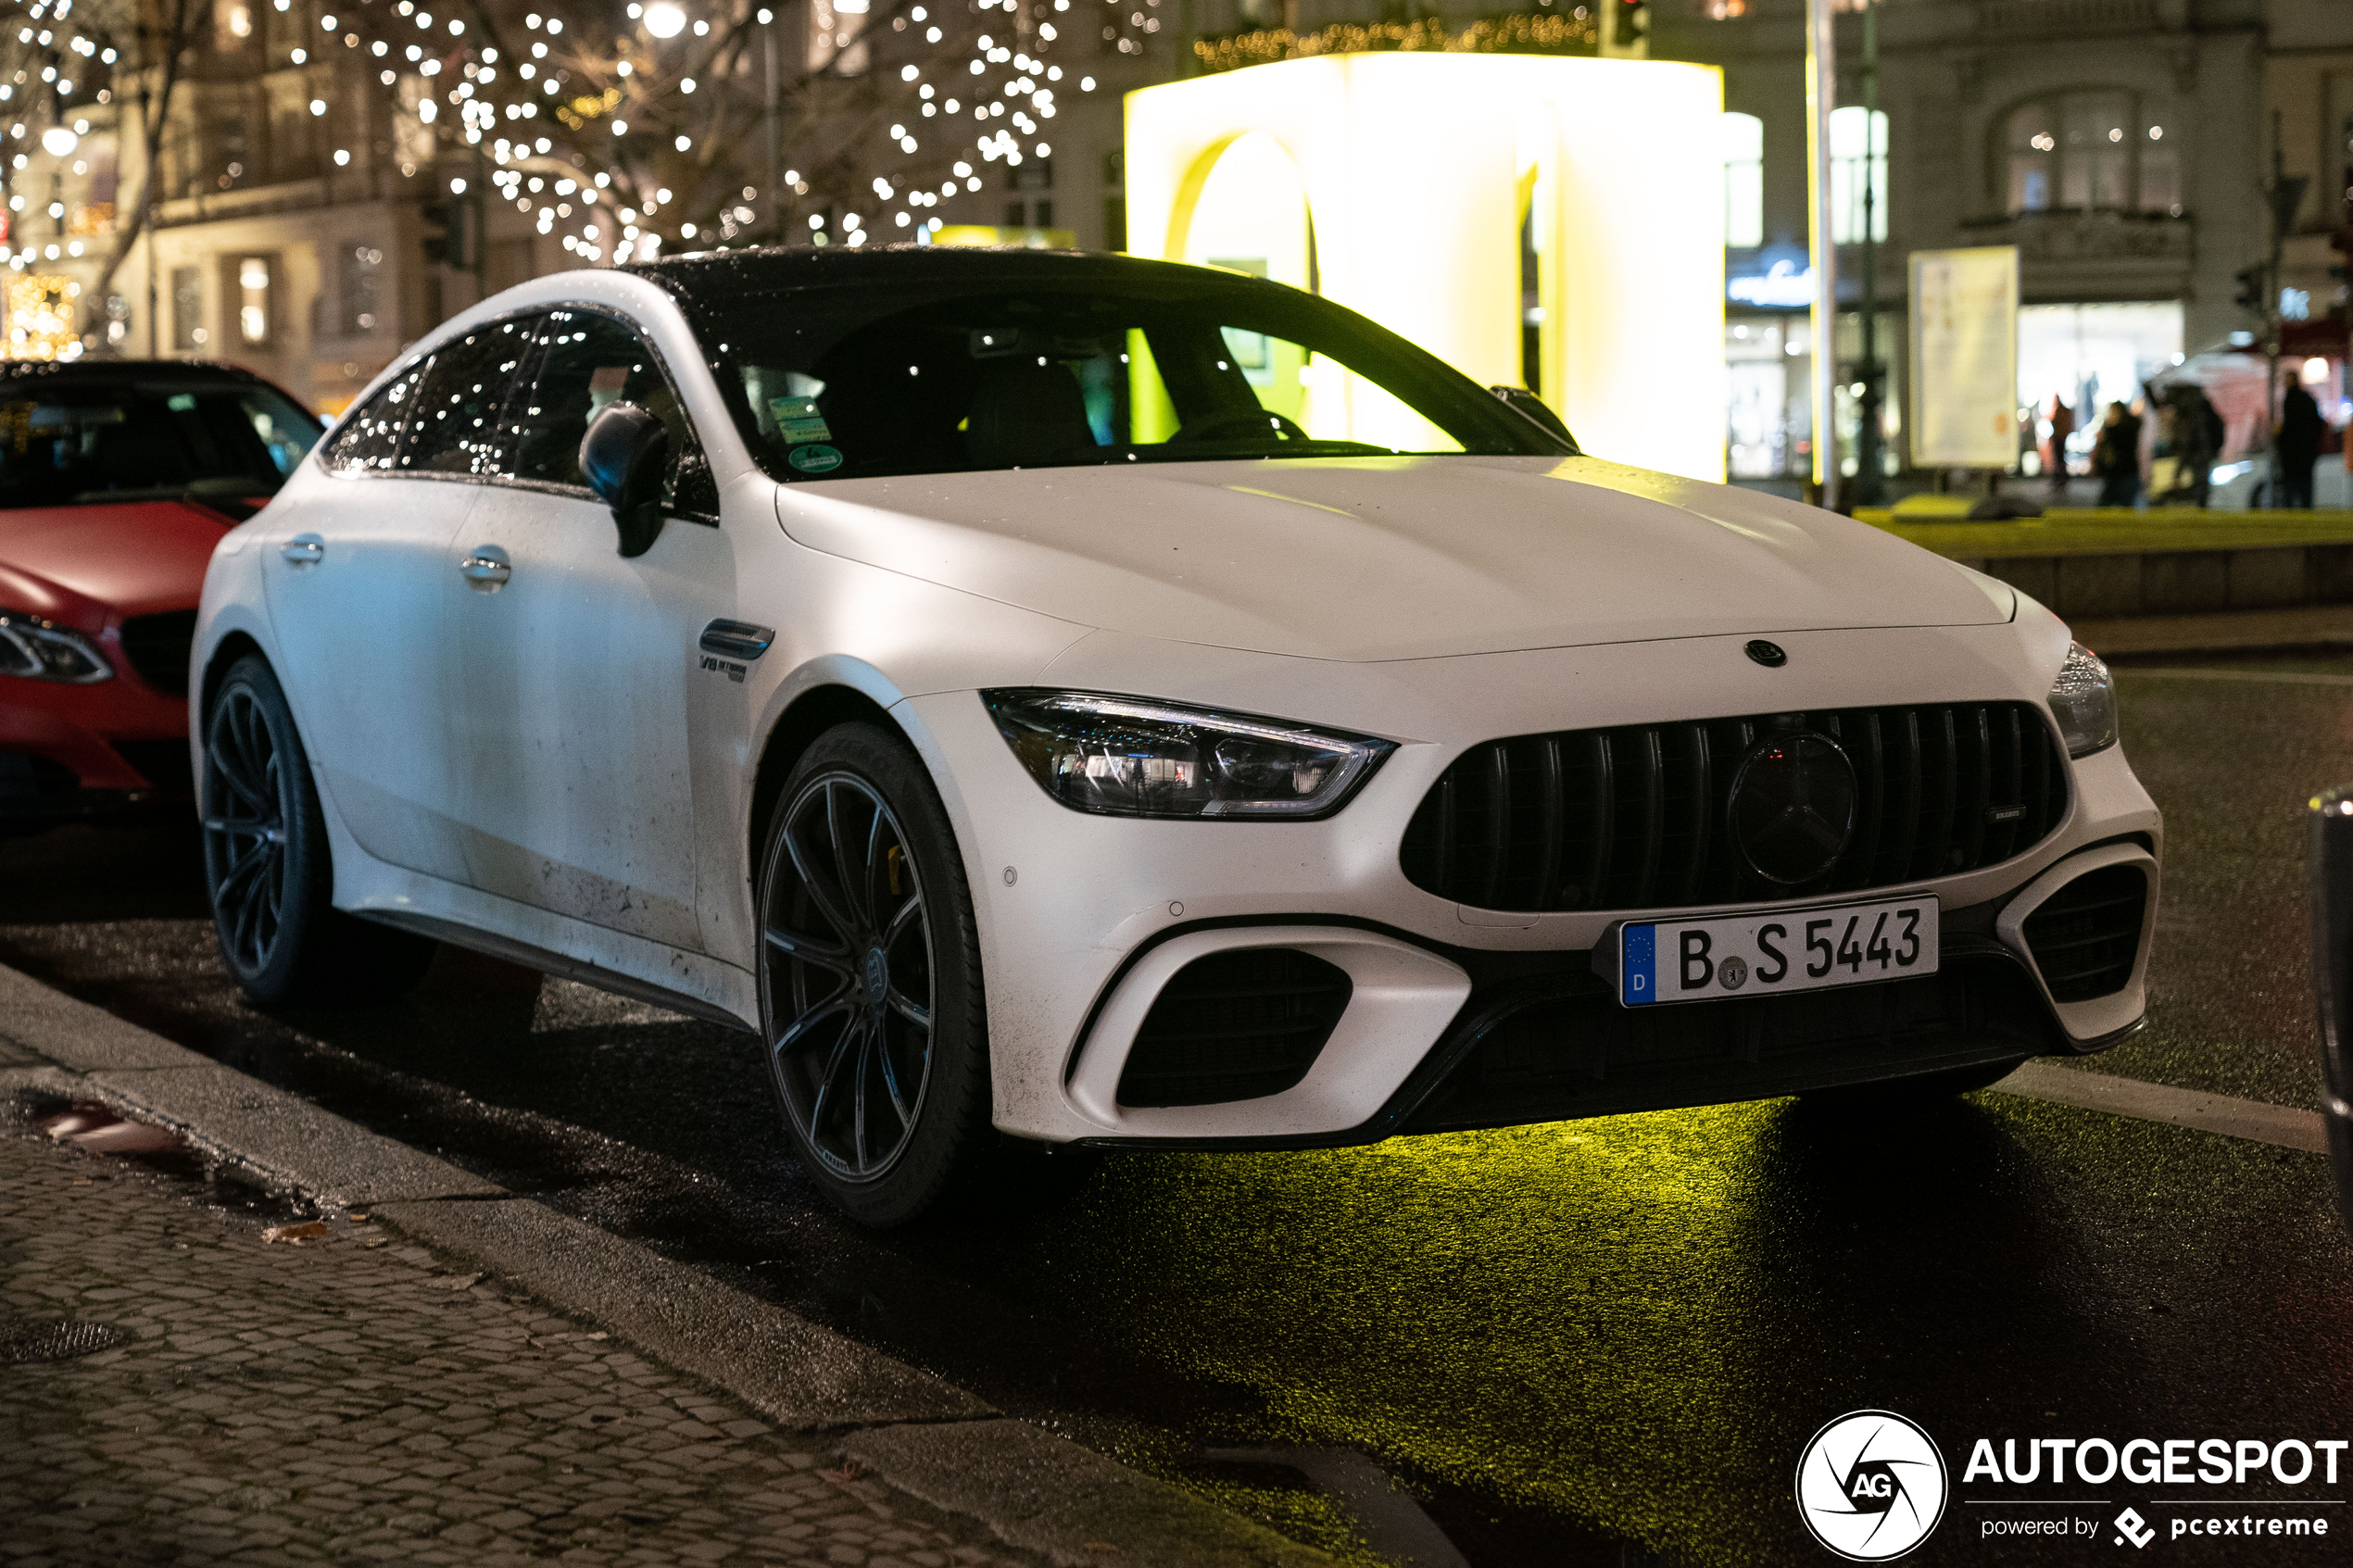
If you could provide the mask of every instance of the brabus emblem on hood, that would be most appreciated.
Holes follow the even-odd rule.
[[[1744,649],[1747,656],[1756,663],[1768,668],[1780,668],[1787,663],[1787,654],[1779,645],[1763,639],[1748,641]]]

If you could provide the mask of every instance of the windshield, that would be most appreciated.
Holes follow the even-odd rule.
[[[1126,288],[1116,267],[1090,266],[1069,282],[975,275],[973,288],[930,279],[713,294],[697,288],[694,315],[724,387],[743,393],[737,411],[756,457],[774,477],[788,480],[1187,460],[1414,454],[1557,454],[1569,449],[1466,378],[1362,318],[1307,294],[1198,269],[1151,268]]]
[[[93,380],[0,386],[0,508],[27,508],[184,494],[258,498],[274,494],[321,434],[320,422],[270,386],[216,382],[104,382]]]

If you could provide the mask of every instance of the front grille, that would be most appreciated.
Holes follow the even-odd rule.
[[[1120,1104],[1138,1108],[1203,1105],[1262,1098],[1289,1090],[1303,1079],[1346,1008],[1353,985],[1346,971],[1297,948],[1233,949],[1194,960],[1177,972],[1157,996],[1130,1050],[1116,1093]]]
[[[1473,907],[1531,911],[1685,908],[1783,898],[1895,884],[1990,866],[2031,847],[2057,828],[2068,808],[2066,769],[2041,710],[2030,703],[2003,702],[1797,712],[1521,736],[1478,745],[1451,765],[1418,807],[1403,841],[1402,868],[1416,886]],[[1766,882],[1743,863],[1725,828],[1733,771],[1759,736],[1805,729],[1837,739],[1854,765],[1859,792],[1855,829],[1846,848],[1826,876],[1796,887]]]
[[[192,608],[126,618],[120,631],[125,659],[145,684],[169,695],[185,695],[196,611]]]
[[[2127,984],[2138,951],[2147,897],[2145,870],[2136,865],[2114,865],[2092,872],[2065,884],[2022,922],[2025,939],[2053,1000],[2065,1004],[2112,995]]]
[[[1510,988],[1476,987],[1465,1013],[1476,1038],[1397,1131],[1437,1132],[1736,1101],[2048,1053],[2065,1047],[2021,964],[2003,954],[1956,954],[1948,949],[1938,974],[1904,980],[1784,995],[1730,997],[1705,1003],[1624,1008],[1602,983],[1583,976],[1529,985],[1518,1006]]]

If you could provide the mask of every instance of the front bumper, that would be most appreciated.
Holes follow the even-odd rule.
[[[1320,693],[1261,696],[1159,670],[1151,695],[1294,716],[1398,738],[1399,748],[1347,809],[1320,823],[1184,822],[1088,817],[1055,805],[1020,768],[971,692],[911,698],[901,714],[929,758],[963,848],[981,922],[998,1126],[1032,1139],[1210,1147],[1269,1147],[1361,1142],[1405,1132],[1515,1123],[1755,1098],[2035,1055],[2099,1049],[2141,1018],[2162,822],[2117,747],[2070,764],[2068,816],[2028,852],[1973,872],[1906,884],[1940,899],[1945,972],[1934,979],[1652,1010],[1649,1022],[1628,1017],[1590,969],[1590,954],[1614,920],[1667,911],[1512,912],[1469,908],[1414,886],[1400,865],[1400,845],[1416,805],[1463,747],[1496,735],[1616,720],[1591,696],[1648,684],[1652,712],[1764,711],[1717,668],[1698,696],[1660,690],[1655,646],[1491,657],[1525,694],[1509,715],[1413,699],[1395,666],[1304,671]],[[1203,1103],[1121,1093],[1139,1038],[1173,980],[1202,959],[1246,948],[1298,951],[1348,997],[1321,1048],[1276,1091]],[[1887,670],[1907,661],[1920,669],[1898,700],[1982,700],[2048,681],[2012,627],[1934,632],[1784,634],[1793,662],[1835,652],[1834,665],[1791,707],[1889,701]],[[2033,955],[2033,927],[2078,917],[2059,897],[2086,874],[2129,865],[2143,884],[2122,982],[2094,996],[2054,997]],[[1143,680],[1070,671],[1069,684],[1100,690],[1146,690]],[[1443,691],[1472,672],[1428,663],[1404,673]],[[1229,1011],[1262,1005],[1247,984],[1211,1002]]]
[[[0,821],[19,825],[101,816],[192,797],[185,693],[160,693],[121,671],[111,680],[78,685],[0,676]],[[110,637],[101,646],[111,659],[119,651]]]

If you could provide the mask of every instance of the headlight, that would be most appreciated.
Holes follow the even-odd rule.
[[[2082,758],[2110,746],[2119,739],[2114,684],[2110,671],[2094,652],[2073,642],[2046,699],[2071,758]]]
[[[0,674],[70,684],[91,684],[109,679],[114,672],[94,644],[82,634],[19,611],[0,610]]]
[[[1055,800],[1075,809],[1103,814],[1184,818],[1313,819],[1336,811],[1393,748],[1393,742],[1304,728],[1285,721],[1218,712],[1141,698],[1038,689],[1002,689],[980,694],[1016,758]]]

